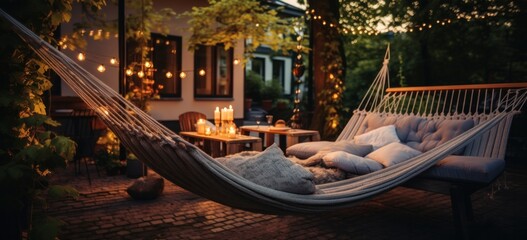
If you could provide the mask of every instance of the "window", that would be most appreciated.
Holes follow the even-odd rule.
[[[256,57],[251,60],[251,70],[259,74],[265,82],[265,58],[262,58]]]
[[[273,74],[272,78],[278,80],[280,83],[283,89],[285,90],[285,62],[282,60],[278,60],[274,59],[272,62],[273,66],[272,70]]]
[[[223,44],[219,44],[215,46],[207,46],[201,45],[195,52],[195,60],[194,95],[198,98],[207,98],[211,97],[216,98],[232,98],[233,94],[233,49],[225,50]]]
[[[180,36],[165,36],[158,34],[152,33],[151,36],[152,45],[151,58],[155,69],[154,74],[154,78],[156,87],[161,86],[163,87],[158,91],[161,98],[181,98],[181,80],[179,73],[183,70],[181,69],[182,63],[182,41]]]

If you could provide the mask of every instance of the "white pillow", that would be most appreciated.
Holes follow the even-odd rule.
[[[291,146],[286,149],[286,156],[294,156],[301,159],[306,159],[316,154],[320,149],[333,144],[335,142],[329,141],[314,141],[310,142],[304,142],[295,144]]]
[[[390,143],[396,142],[400,142],[394,125],[387,125],[370,131],[360,135],[354,137],[355,143],[358,144],[367,144],[372,145],[374,150],[384,146]]]
[[[367,155],[366,157],[374,160],[380,163],[386,167],[392,166],[393,165],[404,161],[423,153],[419,151],[408,146],[398,142],[394,142],[389,144],[374,151]]]
[[[335,167],[347,172],[356,174],[361,175],[373,172],[382,169],[383,165],[371,159],[365,158],[358,156],[342,151],[332,152],[327,154],[323,157],[323,161],[326,166],[331,167]]]

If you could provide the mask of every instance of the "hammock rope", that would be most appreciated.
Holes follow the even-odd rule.
[[[126,100],[96,77],[90,73],[0,9],[0,17],[10,23],[13,29],[72,89],[90,108],[94,109],[102,121],[117,135],[124,145],[149,167],[168,180],[194,193],[217,202],[233,207],[256,212],[277,214],[286,213],[312,213],[333,210],[351,206],[362,200],[387,191],[416,176],[432,166],[438,161],[466,146],[467,151],[475,156],[488,154],[502,156],[504,152],[504,146],[494,147],[506,143],[506,131],[502,131],[501,144],[488,145],[494,138],[487,136],[497,125],[508,129],[513,114],[520,110],[526,100],[526,91],[509,91],[498,102],[493,98],[487,103],[487,98],[474,98],[465,99],[468,95],[475,96],[474,92],[460,96],[460,91],[435,89],[423,91],[408,89],[404,91],[390,91],[388,65],[390,56],[388,47],[380,70],[358,107],[337,140],[352,139],[360,131],[360,127],[369,114],[379,114],[388,116],[418,116],[430,119],[437,118],[474,119],[477,124],[466,132],[439,146],[405,162],[372,173],[341,181],[317,185],[317,194],[301,195],[278,191],[258,185],[239,176],[181,137]],[[495,103],[493,112],[478,109],[482,100],[484,105]],[[474,109],[467,105],[468,113],[464,113],[466,101],[476,103]],[[483,138],[488,139],[484,141],[474,141]],[[492,151],[484,151],[490,147]]]

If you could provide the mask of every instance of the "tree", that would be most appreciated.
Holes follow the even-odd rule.
[[[75,143],[68,138],[58,135],[46,129],[59,124],[46,115],[46,110],[41,96],[52,87],[49,77],[49,68],[12,30],[6,21],[1,20],[0,27],[3,33],[2,38],[0,61],[0,111],[3,115],[0,121],[0,190],[3,194],[0,198],[0,210],[2,233],[2,237],[9,239],[20,239],[22,227],[29,227],[29,238],[52,239],[57,234],[60,221],[41,214],[33,214],[27,215],[35,205],[40,206],[47,197],[75,196],[76,192],[73,188],[65,186],[48,185],[47,178],[55,168],[66,166],[67,161],[71,160],[75,152]],[[16,18],[46,41],[56,44],[54,33],[60,23],[68,21],[71,17],[71,1],[9,0],[0,2],[0,8]],[[104,0],[85,0],[81,4],[97,9],[105,4]]]
[[[243,41],[248,40],[245,44],[245,52],[249,58],[257,47],[264,44],[275,50],[281,50],[287,54],[289,50],[296,50],[296,42],[290,37],[296,35],[294,27],[295,25],[288,21],[277,16],[278,12],[261,5],[257,0],[209,0],[209,6],[203,7],[193,7],[191,11],[183,13],[182,16],[190,17],[188,30],[192,33],[189,39],[189,49],[193,50],[200,45],[216,45],[222,43],[226,49],[234,47],[238,41]]]

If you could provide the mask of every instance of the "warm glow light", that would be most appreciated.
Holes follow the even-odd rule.
[[[106,69],[104,65],[102,64],[100,64],[97,69],[98,71],[102,73],[103,71],[104,73]]]
[[[181,79],[184,79],[186,77],[186,73],[185,72],[181,72],[180,75],[179,75]]]
[[[126,69],[126,75],[128,76],[132,76],[133,75],[133,71],[130,69]]]
[[[113,65],[117,64],[118,62],[116,58],[114,57],[113,56],[110,60],[110,63]]]
[[[240,61],[238,60],[240,59],[235,58],[233,63],[235,64],[233,65],[238,65]]]
[[[173,75],[169,70],[166,74],[167,79],[168,78],[172,78],[173,76]]]
[[[143,71],[139,71],[137,74],[137,75],[139,78],[143,78],[145,74],[144,73]]]
[[[83,53],[79,53],[77,57],[78,60],[80,61],[84,61],[85,59],[85,54]]]
[[[148,68],[152,67],[152,63],[148,61],[147,60],[144,64],[145,67]]]
[[[206,73],[204,69],[200,69],[202,70],[199,70],[199,75],[201,76],[205,76]]]

